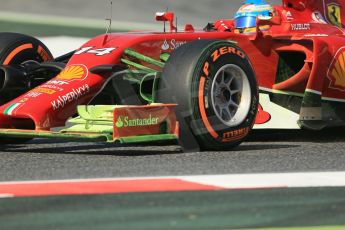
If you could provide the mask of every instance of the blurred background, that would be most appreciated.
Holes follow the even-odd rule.
[[[25,1],[21,0],[0,0],[1,5],[0,12],[0,31],[25,33],[42,38],[43,37],[48,46],[54,46],[54,50],[59,48],[58,44],[67,44],[61,51],[53,51],[54,55],[56,56],[75,46],[79,46],[89,38],[105,32],[108,25],[105,19],[110,17],[111,13],[110,0],[29,0]],[[157,11],[164,11],[168,8],[170,11],[174,11],[178,19],[178,24],[182,26],[187,23],[191,23],[197,28],[203,28],[208,22],[212,22],[218,19],[231,18],[243,2],[243,0],[134,0],[113,0],[113,31],[144,30],[163,30],[162,22],[155,22],[154,16]],[[268,2],[272,4],[281,4],[281,0],[269,0]],[[65,35],[69,38],[67,43]]]
[[[58,35],[91,36],[104,32],[107,24],[104,19],[110,17],[110,1],[108,0],[46,0],[0,0],[1,4],[0,21],[0,27],[1,31],[17,31],[26,32],[37,36]],[[139,29],[149,29],[154,28],[159,29],[162,27],[160,23],[154,21],[154,16],[155,12],[169,10],[174,11],[180,24],[191,23],[199,27],[203,27],[209,22],[222,18],[231,18],[243,1],[241,0],[141,0],[113,0],[113,9],[114,29],[118,30]],[[275,4],[280,4],[280,0],[271,0],[270,3]]]

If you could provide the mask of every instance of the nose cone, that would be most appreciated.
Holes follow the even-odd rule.
[[[35,123],[36,129],[48,129],[57,126],[63,126],[68,118],[75,114],[77,105],[81,104],[85,104],[89,102],[95,93],[95,91],[100,89],[103,79],[96,75],[90,74],[87,67],[83,65],[69,65],[55,78],[33,89],[19,97],[4,105],[0,109],[0,113],[13,120],[20,119],[30,119]]]

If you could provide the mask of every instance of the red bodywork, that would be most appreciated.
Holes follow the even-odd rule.
[[[116,33],[108,35],[102,35],[92,39],[80,48],[73,56],[68,63],[66,69],[55,78],[0,107],[0,116],[1,128],[15,128],[26,122],[33,122],[37,130],[49,130],[54,127],[64,126],[67,119],[76,113],[76,105],[87,104],[99,93],[106,82],[105,77],[89,72],[92,68],[101,65],[108,65],[120,64],[125,50],[129,48],[137,52],[155,59],[159,60],[162,53],[170,53],[185,43],[198,39],[217,39],[234,41],[247,55],[255,72],[258,84],[261,90],[269,92],[279,91],[296,94],[303,94],[307,91],[321,95],[324,100],[345,102],[345,79],[341,77],[345,76],[345,40],[344,31],[336,22],[332,16],[341,14],[337,21],[345,23],[344,10],[341,6],[345,6],[344,1],[332,1],[328,0],[318,1],[293,1],[285,0],[282,6],[274,6],[275,11],[272,20],[258,20],[258,26],[269,26],[269,29],[247,34],[236,33],[233,27],[231,32],[207,31],[194,31],[189,24],[186,31],[175,31],[156,33],[148,32]],[[305,53],[305,58],[303,68],[287,80],[277,83],[276,76],[279,59],[279,53],[289,51]],[[144,65],[159,70],[156,66]],[[231,20],[227,20],[231,26]]]

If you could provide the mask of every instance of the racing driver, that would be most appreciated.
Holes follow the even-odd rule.
[[[217,30],[221,32],[234,30],[235,33],[256,33],[256,28],[257,16],[261,19],[267,20],[271,19],[274,13],[273,7],[264,0],[246,0],[240,8],[235,14],[233,20],[222,20],[216,21],[214,25]],[[269,28],[269,26],[261,26],[259,29],[264,30]]]

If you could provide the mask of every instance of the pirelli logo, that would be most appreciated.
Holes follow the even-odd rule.
[[[224,133],[223,134],[222,138],[222,142],[230,142],[236,140],[238,140],[244,137],[248,134],[250,129],[247,127],[245,128],[243,128],[236,130]]]

